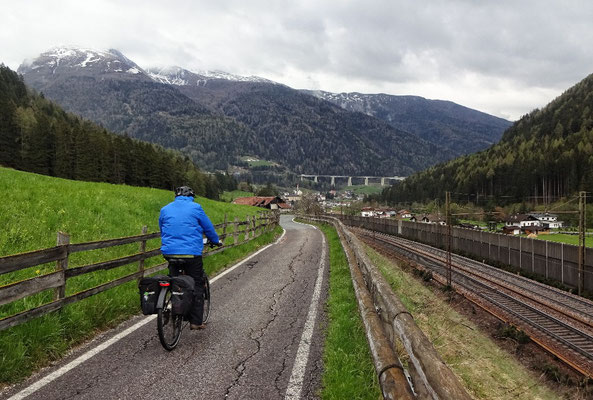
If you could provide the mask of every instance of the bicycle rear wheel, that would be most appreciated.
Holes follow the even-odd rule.
[[[157,328],[161,344],[166,350],[171,351],[176,347],[180,339],[181,332],[182,316],[174,314],[173,315],[171,301],[171,291],[167,286],[166,290],[163,307],[158,309],[157,316]]]
[[[206,323],[209,319],[211,303],[210,299],[210,288],[208,276],[204,275],[204,296],[203,317],[203,323]]]

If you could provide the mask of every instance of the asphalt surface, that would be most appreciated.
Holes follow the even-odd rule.
[[[319,270],[323,267],[321,292],[318,303],[313,309],[317,313],[299,397],[304,399],[317,398],[322,368],[323,329],[325,324],[324,304],[327,298],[328,260],[321,261],[322,255],[327,255],[321,233],[312,227],[294,223],[289,216],[282,216],[281,224],[287,232],[281,241],[265,250],[212,284],[212,306],[209,324],[203,332],[184,329],[179,346],[171,352],[163,350],[157,337],[156,318],[31,394],[27,399],[144,399],[157,398],[180,399],[276,399],[285,398],[308,315]],[[9,398],[146,317],[139,316],[98,338],[74,352],[58,364],[41,372],[21,385],[12,388],[0,397]],[[291,394],[295,390],[291,382]]]

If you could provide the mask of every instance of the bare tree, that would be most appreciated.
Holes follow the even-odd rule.
[[[322,214],[323,212],[322,208],[314,194],[303,194],[300,199],[295,205],[295,211],[300,214],[307,214],[312,215]]]

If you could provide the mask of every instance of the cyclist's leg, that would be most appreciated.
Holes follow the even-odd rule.
[[[194,280],[195,284],[194,295],[194,306],[191,311],[189,317],[190,323],[194,325],[201,325],[203,321],[203,297],[204,289],[203,266],[202,256],[199,256],[188,260],[185,267],[186,274],[190,275]]]

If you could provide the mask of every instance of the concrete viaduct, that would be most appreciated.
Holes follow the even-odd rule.
[[[364,183],[367,187],[369,184],[369,179],[380,179],[381,186],[384,186],[392,181],[401,181],[405,179],[405,177],[394,176],[392,177],[370,176],[351,176],[329,175],[313,175],[301,174],[300,177],[301,181],[308,179],[312,179],[316,184],[319,180],[319,178],[331,178],[331,185],[335,186],[336,177],[337,178],[343,179],[347,178],[347,185],[352,187],[352,178],[364,179]]]

